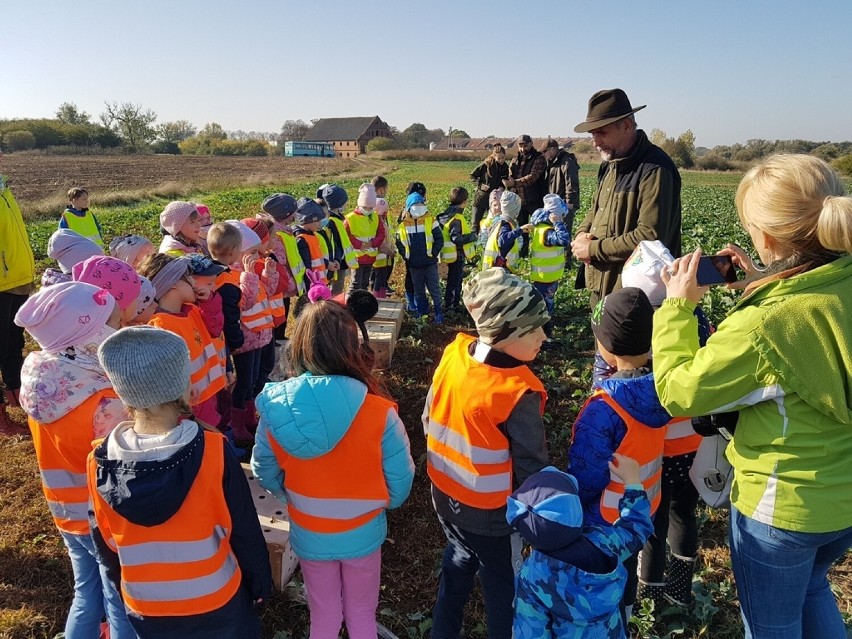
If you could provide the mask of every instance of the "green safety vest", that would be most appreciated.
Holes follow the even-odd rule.
[[[306,269],[303,261],[299,253],[295,237],[282,231],[278,231],[277,234],[281,240],[285,250],[288,264],[296,285],[298,294],[300,295],[304,294],[305,290],[304,278]]]
[[[104,243],[97,226],[94,216],[91,211],[87,211],[83,217],[80,217],[66,209],[63,215],[69,229],[94,242],[103,248]]]
[[[471,232],[470,226],[466,218],[458,212],[442,227],[442,232],[444,240],[443,247],[440,256],[440,261],[444,263],[453,263],[457,261],[458,257],[458,247],[451,241],[449,232],[451,223],[455,220],[460,220],[463,235]],[[463,246],[464,257],[468,260],[474,256],[475,248],[473,243],[465,243]]]
[[[564,276],[565,262],[565,247],[559,246],[545,246],[546,233],[554,228],[549,224],[539,224],[534,227],[531,235],[530,248],[530,280],[534,282],[551,283],[559,280]]]
[[[482,266],[483,270],[490,268],[494,265],[496,259],[500,256],[500,252],[498,244],[498,237],[501,226],[504,221],[510,225],[511,229],[515,229],[516,225],[514,222],[500,218],[495,218],[492,224],[489,236],[483,254],[483,262]],[[519,242],[516,240],[506,257],[506,268],[512,271],[519,258]]]
[[[357,212],[353,212],[345,216],[352,236],[365,244],[375,240],[378,231],[379,223],[378,214],[374,212],[369,215],[365,215]],[[368,245],[360,249],[355,249],[355,255],[359,258],[363,256],[371,257],[375,258],[378,253],[378,248],[372,247]]]

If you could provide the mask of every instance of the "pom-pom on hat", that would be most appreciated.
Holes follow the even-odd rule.
[[[123,311],[130,307],[137,299],[141,285],[140,277],[129,264],[116,258],[107,256],[95,256],[75,265],[72,269],[73,280],[91,284],[107,290],[116,300],[119,306]]]
[[[312,199],[306,197],[302,197],[297,201],[296,222],[301,225],[313,222],[319,222],[325,218],[325,214],[321,206]]]
[[[270,215],[277,221],[282,221],[287,219],[295,214],[297,207],[296,199],[291,195],[283,193],[276,193],[265,198],[261,205],[262,210]]]
[[[318,197],[324,200],[326,204],[330,209],[335,210],[343,208],[347,203],[349,198],[347,192],[341,186],[331,184],[333,185],[325,185]],[[360,204],[360,196],[359,198],[359,206]]]
[[[189,350],[183,339],[173,332],[150,326],[126,327],[109,336],[99,347],[98,356],[102,366],[122,402],[131,408],[142,409],[158,406],[179,399],[185,393],[190,381]]]
[[[70,273],[74,265],[91,257],[104,255],[102,248],[91,240],[69,229],[62,228],[54,232],[49,239],[47,252],[49,257],[57,261],[63,273]]]
[[[193,202],[179,201],[173,201],[168,204],[160,214],[160,226],[168,233],[173,236],[177,235],[193,213],[199,213],[196,206]]]
[[[653,321],[653,308],[645,293],[639,288],[629,287],[620,289],[608,295],[599,302],[592,313],[592,329],[596,338],[605,349],[616,356],[636,356],[646,354],[650,351]]]
[[[511,191],[504,191],[500,198],[501,214],[512,221],[516,220],[521,209],[522,203],[520,197],[515,193]]]
[[[357,204],[361,207],[375,208],[376,202],[376,198],[375,187],[370,183],[363,183],[359,188],[359,192]]]
[[[506,339],[522,337],[547,323],[549,318],[543,297],[529,283],[501,268],[497,267],[481,271],[464,284],[462,296],[463,301],[475,323],[480,341],[494,347]]]

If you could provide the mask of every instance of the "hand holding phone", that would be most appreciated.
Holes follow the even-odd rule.
[[[728,284],[737,281],[737,276],[731,255],[714,255],[712,256],[701,256],[699,260],[697,272],[697,283],[701,286],[708,286]]]

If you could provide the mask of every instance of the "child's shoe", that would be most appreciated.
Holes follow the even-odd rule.
[[[434,319],[434,323],[437,325],[442,325],[444,322],[444,317],[442,313],[436,313]]]
[[[376,299],[383,299],[387,298],[386,289],[377,289],[373,291],[373,294]]]

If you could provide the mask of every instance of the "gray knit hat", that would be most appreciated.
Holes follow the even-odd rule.
[[[490,346],[510,338],[520,338],[545,324],[549,319],[544,300],[531,284],[511,274],[503,268],[495,267],[479,272],[464,285],[462,297],[465,305],[475,322],[480,341]]]
[[[183,395],[190,383],[189,350],[184,340],[172,332],[151,326],[135,326],[123,328],[110,336],[99,346],[98,355],[101,364],[119,397],[125,405],[138,409],[150,408],[176,400]]]

